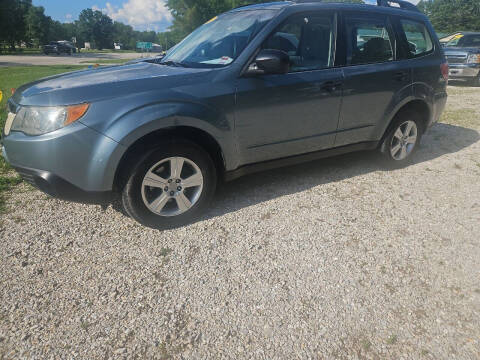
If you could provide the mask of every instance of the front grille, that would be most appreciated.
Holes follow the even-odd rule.
[[[448,54],[446,57],[449,64],[463,64],[466,62],[467,58],[467,56],[457,55],[452,55],[448,56]]]

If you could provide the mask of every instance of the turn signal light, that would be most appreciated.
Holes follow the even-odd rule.
[[[67,107],[67,116],[65,121],[64,122],[64,126],[68,125],[74,122],[79,119],[85,114],[89,107],[89,104],[85,103],[85,104],[76,105]]]

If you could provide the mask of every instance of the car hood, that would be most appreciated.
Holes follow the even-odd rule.
[[[162,89],[167,89],[208,80],[212,69],[199,69],[170,66],[142,62],[129,65],[93,68],[45,78],[19,87],[13,97],[13,101],[18,104],[25,105],[51,106],[76,104],[86,102],[91,102],[125,95],[133,93],[139,93]]]

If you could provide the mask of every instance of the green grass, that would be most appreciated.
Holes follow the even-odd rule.
[[[71,65],[57,65],[55,66],[29,66],[7,67],[0,67],[0,89],[3,93],[3,98],[0,104],[0,128],[3,129],[7,114],[6,109],[6,103],[11,94],[11,88],[17,88],[23,84],[45,77],[61,73],[78,70],[86,67],[87,66]]]
[[[0,129],[3,129],[7,115],[6,103],[11,94],[11,88],[17,88],[21,85],[41,78],[57,74],[82,69],[86,66],[76,66],[60,65],[58,66],[30,66],[8,67],[0,67],[0,89],[3,94],[3,98],[0,104]],[[5,211],[5,200],[4,193],[21,182],[20,178],[14,174],[9,166],[1,156],[0,158],[0,213]]]
[[[17,48],[16,51],[10,51],[10,49],[2,49],[2,52],[1,50],[0,55],[37,55],[42,53],[42,49],[38,48]]]

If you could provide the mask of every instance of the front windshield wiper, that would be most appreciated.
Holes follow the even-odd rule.
[[[186,65],[180,62],[172,61],[173,60],[168,60],[166,61],[162,61],[158,64],[164,65],[171,66],[183,67],[186,67]]]

